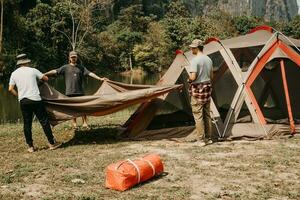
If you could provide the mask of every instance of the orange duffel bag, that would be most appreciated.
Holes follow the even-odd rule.
[[[133,160],[128,159],[109,165],[106,170],[106,187],[112,189],[123,191],[127,190],[135,185],[145,181],[153,177],[153,176],[161,174],[163,171],[163,164],[161,160],[159,155],[155,154],[151,154],[141,158]]]

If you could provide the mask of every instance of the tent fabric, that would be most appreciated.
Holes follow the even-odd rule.
[[[186,86],[187,75],[185,70],[185,66],[189,65],[188,61],[183,54],[178,54],[174,60],[170,67],[157,83],[157,85],[170,84],[176,84],[179,79],[179,83],[183,85],[184,90],[180,94],[174,93],[167,95],[162,96],[158,99],[155,99],[149,102],[143,104],[139,106],[132,116],[127,120],[123,127],[126,127],[124,132],[124,136],[132,138],[140,134],[148,127],[155,116],[161,110],[163,105],[162,101],[169,104],[174,106],[175,108],[179,105],[188,109],[190,105],[189,102],[189,97],[186,89],[187,85]],[[187,104],[189,106],[182,106]],[[175,102],[181,102],[180,104]]]
[[[159,86],[147,85],[133,85],[116,82],[108,80],[103,82],[103,83],[95,93],[91,95],[76,97],[68,97],[62,94],[47,84],[46,82],[40,86],[40,93],[42,98],[45,103],[51,125],[55,125],[63,121],[69,120],[76,117],[87,115],[100,116],[110,114],[133,105],[143,103],[175,90],[181,89],[182,85],[163,85]]]

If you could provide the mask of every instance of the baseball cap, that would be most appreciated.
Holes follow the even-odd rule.
[[[203,41],[199,39],[194,39],[196,40],[193,40],[191,44],[188,46],[191,48],[195,48],[201,46],[205,45],[204,44],[204,42]]]
[[[77,57],[77,52],[76,51],[72,51],[69,53],[69,57]]]

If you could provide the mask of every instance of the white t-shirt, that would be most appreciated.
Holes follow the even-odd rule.
[[[9,85],[16,85],[16,86],[18,90],[18,97],[19,101],[23,99],[23,98],[27,98],[34,101],[40,101],[41,99],[39,89],[37,83],[37,79],[42,79],[43,75],[40,71],[34,68],[28,67],[20,67],[14,71],[11,75]]]

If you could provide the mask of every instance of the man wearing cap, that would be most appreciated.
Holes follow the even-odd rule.
[[[196,126],[196,140],[203,139],[206,145],[212,142],[212,138],[210,108],[210,102],[212,89],[211,82],[213,74],[213,64],[211,59],[207,55],[203,54],[203,45],[204,47],[203,41],[195,38],[189,46],[191,49],[192,53],[195,57],[191,61],[189,71],[189,79],[190,87],[191,103],[193,114],[195,120]]]
[[[57,69],[48,72],[44,74],[48,76],[57,75],[63,75],[65,79],[65,95],[71,97],[82,96],[84,95],[83,84],[83,77],[88,75],[89,76],[97,80],[102,81],[106,80],[106,78],[101,78],[95,74],[91,72],[86,68],[77,64],[77,54],[74,50],[69,53],[69,64],[64,65],[61,67]],[[83,115],[82,120],[83,118],[83,127],[88,127],[87,121],[87,117]],[[73,127],[76,128],[77,126],[76,118],[74,118],[73,121]]]
[[[44,132],[47,137],[49,143],[49,147],[51,150],[55,149],[60,146],[60,143],[55,142],[50,125],[45,107],[44,106],[40,94],[37,82],[37,78],[39,80],[47,81],[48,77],[44,75],[38,70],[29,66],[31,61],[27,58],[26,54],[21,54],[17,56],[17,65],[18,67],[11,75],[9,83],[9,92],[18,97],[22,113],[24,126],[24,133],[27,145],[29,146],[28,151],[31,153],[35,151],[33,143],[32,134],[32,126],[33,114],[35,114],[43,128]],[[15,86],[17,87],[17,91],[15,90]]]

